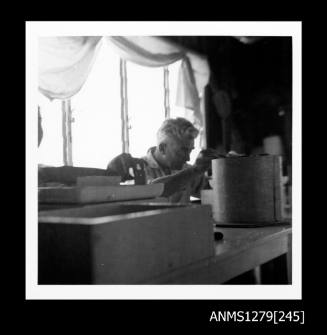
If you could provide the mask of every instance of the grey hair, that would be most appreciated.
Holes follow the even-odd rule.
[[[157,133],[157,140],[158,144],[164,142],[166,138],[173,138],[180,141],[184,141],[186,139],[194,139],[199,135],[199,131],[191,122],[184,118],[179,117],[174,119],[170,118],[165,120],[159,129]]]

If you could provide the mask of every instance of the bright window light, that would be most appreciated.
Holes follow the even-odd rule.
[[[62,124],[62,120],[61,101],[57,100],[51,101],[42,94],[40,92],[38,95],[39,99],[38,99],[42,121],[43,137],[41,142],[38,148],[38,160],[39,164],[50,166],[63,166],[63,147]]]
[[[102,40],[98,54],[89,76],[86,81],[80,92],[71,98],[72,114],[74,121],[72,124],[72,142],[73,162],[74,166],[102,168],[105,169],[110,160],[122,152],[121,132],[121,112],[120,91],[119,56]]]
[[[156,146],[156,134],[158,130],[165,118],[164,103],[163,68],[161,67],[157,68],[145,67],[127,61],[127,85],[129,125],[130,152],[132,156],[137,157],[145,156],[148,149],[153,146]]]
[[[74,166],[83,167],[106,168],[110,160],[122,153],[121,124],[120,68],[120,58],[106,41],[101,41],[101,45],[88,78],[80,91],[71,98],[72,118],[72,158]],[[156,144],[156,133],[165,118],[164,101],[164,72],[163,67],[149,67],[141,66],[131,62],[126,62],[129,127],[129,152],[134,157],[140,157],[145,156],[148,149]],[[39,149],[39,163],[47,165],[58,166],[63,165],[63,149],[61,101],[57,100],[51,102],[40,93],[40,104],[43,123],[44,136]],[[192,111],[175,105],[179,69],[181,60],[169,66],[170,117],[184,117],[192,121]],[[199,138],[197,138],[190,162],[193,163],[199,151]]]

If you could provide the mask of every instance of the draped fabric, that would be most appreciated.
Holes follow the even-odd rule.
[[[210,72],[207,60],[198,56],[194,56],[194,54],[189,54],[186,58],[183,59],[179,73],[177,90],[176,101],[176,105],[192,110],[192,114],[189,112],[186,113],[189,119],[194,123],[195,123],[200,130],[200,135],[203,135],[201,131],[204,125],[204,105],[202,104],[200,99],[203,97],[204,89],[208,82]]]
[[[193,116],[189,117],[193,119],[192,121],[196,123],[200,128],[203,123],[202,116],[200,110],[200,100],[199,95],[197,90],[194,76],[190,62],[188,58],[183,59],[179,73],[178,80],[177,92],[176,101],[176,105],[189,109],[193,110]]]
[[[163,67],[183,59],[178,80],[177,105],[193,110],[194,114],[194,118],[201,126],[203,117],[200,108],[200,97],[205,86],[209,79],[209,67],[206,59],[172,44],[165,40],[159,37],[143,36],[109,36],[105,39],[117,52],[122,59],[136,63],[143,66],[154,67]],[[39,40],[39,90],[46,96],[51,99],[68,99],[77,93],[86,81],[96,57],[98,48],[100,47],[102,36],[74,36],[72,37],[41,37]]]
[[[73,96],[81,89],[89,74],[95,59],[98,44],[102,37],[96,36],[88,37],[82,36],[64,37],[39,37],[39,91],[51,99],[67,99]]]
[[[111,46],[115,48],[120,57],[125,60],[133,62],[143,66],[154,67],[159,67],[166,66],[179,60],[184,57],[184,53],[180,49],[157,37],[145,36],[130,36],[126,37],[116,36],[107,37],[107,40]]]

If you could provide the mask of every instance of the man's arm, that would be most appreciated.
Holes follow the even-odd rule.
[[[136,168],[138,163],[142,171],[147,163],[142,159],[132,157],[131,155],[126,153],[122,153],[110,161],[107,167],[107,173],[111,174],[115,174],[121,176],[123,182],[127,180],[130,180],[135,179],[135,176],[130,175],[130,169],[131,167],[134,171]]]
[[[196,179],[192,185],[191,194],[191,196],[198,198],[202,197],[201,196],[201,190],[207,189],[211,189],[208,178],[205,174],[203,174],[198,178]]]
[[[195,166],[191,166],[174,174],[154,179],[151,183],[164,183],[164,190],[161,196],[164,197],[168,197],[177,192],[181,191],[188,185],[193,182],[195,178],[200,177],[203,172],[199,168]]]
[[[208,170],[211,165],[211,160],[219,157],[216,151],[212,149],[205,149],[200,152],[196,160],[194,165],[176,173],[172,175],[161,177],[153,180],[152,183],[164,183],[164,190],[162,196],[164,197],[168,197],[177,192],[183,190],[188,184],[196,182],[196,179],[203,181],[203,187],[207,186],[204,180],[204,172]],[[196,193],[198,197],[201,190],[199,188]]]

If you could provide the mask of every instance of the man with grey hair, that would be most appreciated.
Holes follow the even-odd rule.
[[[200,197],[200,191],[208,185],[204,173],[211,165],[211,160],[217,157],[215,151],[210,149],[202,150],[198,156],[194,165],[186,164],[190,159],[190,154],[194,147],[194,141],[199,132],[192,123],[183,118],[178,118],[174,119],[166,119],[157,132],[157,146],[151,147],[148,151],[146,156],[139,159],[134,158],[129,154],[122,154],[113,159],[108,165],[108,170],[121,175],[123,180],[129,179],[129,168],[139,163],[144,169],[147,183],[164,183],[164,189],[162,197],[167,197],[170,202],[180,202],[184,203],[190,201],[190,196]]]

